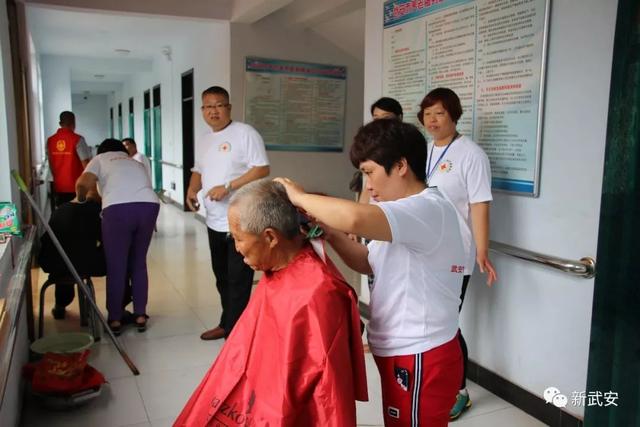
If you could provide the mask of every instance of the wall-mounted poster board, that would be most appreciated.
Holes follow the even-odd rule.
[[[255,127],[262,136],[268,150],[292,151],[342,151],[344,138],[346,94],[346,67],[340,66],[247,57],[245,65],[245,121]]]
[[[464,113],[458,123],[458,132],[468,135],[483,147],[491,162],[493,189],[534,197],[538,195],[542,121],[543,93],[549,6],[549,0],[390,0],[384,3],[383,68],[383,95],[397,98],[403,106],[405,119],[421,127],[417,119],[419,104],[426,93],[438,87],[447,87],[455,91],[461,99]]]

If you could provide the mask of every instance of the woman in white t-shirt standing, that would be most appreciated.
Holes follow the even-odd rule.
[[[481,272],[487,274],[487,285],[491,286],[497,277],[495,270],[488,257],[489,235],[489,209],[492,198],[491,189],[491,173],[489,159],[480,146],[465,135],[458,133],[456,125],[463,112],[460,100],[453,90],[446,88],[437,88],[428,93],[421,102],[418,118],[432,138],[428,148],[426,173],[428,186],[438,188],[454,205],[461,219],[460,223],[466,256],[464,278],[461,295],[461,310],[468,283],[476,262]],[[466,376],[468,357],[466,342],[460,332],[459,337],[464,359],[464,373],[461,386],[455,404],[451,410],[450,418],[455,419],[472,405],[466,387]]]
[[[134,310],[134,320],[139,332],[146,331],[146,307],[148,296],[148,279],[146,258],[159,210],[159,201],[152,188],[150,179],[143,165],[130,157],[121,141],[114,139],[105,139],[98,148],[98,155],[92,159],[76,183],[77,200],[82,203],[85,199],[87,191],[98,184],[102,197],[102,231],[107,271],[106,276],[108,321],[113,332],[117,335],[121,332],[123,311],[122,306],[127,278],[131,278],[132,295]]]
[[[448,424],[449,411],[455,400],[462,373],[462,355],[457,335],[460,298],[465,255],[459,224],[454,206],[435,188],[425,188],[426,141],[416,126],[393,119],[379,119],[362,127],[354,139],[350,154],[352,164],[360,169],[366,177],[366,187],[374,203],[366,204],[307,193],[298,185],[286,178],[276,179],[285,186],[291,202],[322,223],[327,240],[349,267],[363,274],[376,274],[371,290],[368,342],[380,372],[385,426],[421,425],[443,427]],[[346,233],[351,233],[373,240],[366,246],[351,240]]]

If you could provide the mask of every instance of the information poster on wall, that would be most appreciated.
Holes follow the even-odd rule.
[[[538,196],[544,75],[549,4],[547,0],[390,0],[384,3],[383,68],[383,95],[397,98],[403,107],[405,119],[421,127],[416,116],[422,98],[431,90],[438,87],[447,87],[455,91],[461,99],[464,113],[458,123],[458,132],[468,135],[484,148],[491,162],[493,189],[531,196]]]
[[[342,151],[344,139],[346,91],[346,67],[330,65],[257,58],[246,58],[245,77],[245,121],[255,127],[262,134],[267,150],[292,151]]]

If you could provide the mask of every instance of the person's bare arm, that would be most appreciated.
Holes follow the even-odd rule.
[[[489,202],[470,203],[470,213],[471,217],[473,238],[476,245],[476,260],[479,268],[482,273],[487,273],[487,285],[492,286],[493,282],[497,280],[497,274],[488,256],[489,242],[489,212],[490,206]]]
[[[187,196],[186,201],[189,209],[194,212],[198,211],[199,207],[197,199],[197,195],[198,191],[202,188],[202,183],[201,174],[197,172],[192,172],[190,179],[189,185],[187,191]]]
[[[371,274],[373,273],[370,265],[368,261],[368,250],[366,246],[353,240],[346,234],[337,230],[333,230],[323,224],[321,225],[325,231],[325,236],[326,240],[336,252],[347,266],[358,273],[365,274]]]
[[[86,201],[86,196],[88,192],[96,186],[98,178],[95,174],[88,172],[84,172],[79,177],[76,182],[76,198],[78,202],[82,202]]]
[[[300,185],[286,178],[276,178],[275,180],[284,186],[291,201],[294,205],[302,209],[319,221],[339,231],[346,233],[352,233],[372,240],[391,241],[392,237],[390,225],[384,213],[380,207],[369,204],[364,204],[342,199],[306,193]]]
[[[267,166],[257,166],[250,169],[243,175],[230,181],[231,191],[236,190],[249,183],[269,175],[270,171],[270,166],[266,165]],[[213,187],[207,191],[206,197],[208,197],[212,200],[220,201],[229,195],[231,192],[226,190],[224,185],[219,185]]]
[[[91,150],[89,146],[88,146],[84,137],[80,137],[80,138],[76,146],[76,153],[83,167],[83,170],[87,166],[91,159]]]

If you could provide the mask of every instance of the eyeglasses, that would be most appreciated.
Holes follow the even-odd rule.
[[[216,103],[218,104],[208,105],[203,105],[201,108],[201,110],[206,111],[204,110],[208,111],[216,109],[221,109],[225,108],[231,104],[227,103],[224,103],[226,104],[220,103]]]

